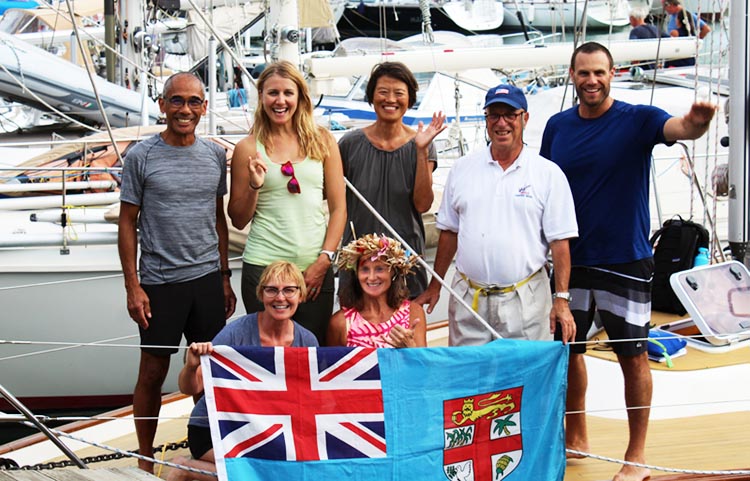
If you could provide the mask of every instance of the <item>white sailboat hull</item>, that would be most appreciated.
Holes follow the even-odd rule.
[[[59,246],[16,249],[0,249],[0,302],[3,328],[0,338],[4,340],[67,343],[110,343],[135,347],[93,347],[89,345],[69,346],[36,344],[17,345],[0,344],[0,379],[4,387],[33,409],[117,406],[129,403],[137,376],[139,357],[139,339],[137,326],[128,316],[125,292],[116,244],[79,246],[70,246],[68,254],[61,254]],[[174,355],[163,392],[177,391],[177,375],[182,364],[182,354]],[[234,290],[239,293],[240,274],[236,268]]]
[[[545,30],[557,30],[568,29],[585,24],[588,28],[601,29],[612,27],[618,28],[630,25],[628,16],[629,8],[628,2],[624,0],[594,0],[587,2],[567,2],[552,0],[537,1],[533,0],[507,0],[505,4],[505,17],[502,24],[506,27],[515,28],[522,28],[516,12],[521,12],[525,26]],[[584,15],[584,3],[588,4]]]

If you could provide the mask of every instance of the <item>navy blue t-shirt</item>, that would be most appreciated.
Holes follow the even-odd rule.
[[[605,114],[595,119],[584,119],[579,116],[577,106],[557,114],[548,121],[543,136],[540,154],[559,165],[568,179],[574,200],[579,230],[579,237],[570,241],[572,264],[577,265],[593,265],[625,263],[651,257],[652,251],[648,240],[650,225],[649,202],[649,173],[652,150],[657,143],[666,143],[663,132],[665,122],[671,117],[668,113],[653,106],[633,105],[617,100]]]

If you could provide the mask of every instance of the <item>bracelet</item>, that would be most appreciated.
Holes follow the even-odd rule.
[[[232,270],[230,269],[225,269],[227,270],[222,270],[220,271],[221,275],[227,277],[231,277],[232,275]]]
[[[264,183],[257,187],[253,186],[251,182],[249,185],[252,190],[256,190],[256,191],[261,189],[264,185]]]

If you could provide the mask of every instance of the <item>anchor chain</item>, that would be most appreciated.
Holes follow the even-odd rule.
[[[70,460],[55,461],[30,465],[20,466],[14,461],[10,459],[0,458],[0,471],[5,470],[43,470],[70,467],[77,466]],[[120,459],[128,456],[123,453],[111,453],[80,458],[85,464],[89,464]],[[154,453],[166,451],[172,451],[188,448],[188,442],[185,440],[180,442],[175,442],[164,444],[154,447]],[[129,451],[128,453],[139,454],[138,450]]]

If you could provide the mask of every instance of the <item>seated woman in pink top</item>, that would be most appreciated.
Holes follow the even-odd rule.
[[[327,333],[327,346],[374,347],[426,347],[425,313],[421,305],[409,302],[405,278],[415,264],[418,256],[405,254],[399,242],[388,237],[369,234],[351,242],[340,251],[338,263],[339,268],[355,271],[356,276],[349,276],[350,282],[339,286],[339,297],[342,308],[331,317]]]

